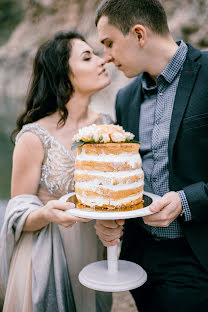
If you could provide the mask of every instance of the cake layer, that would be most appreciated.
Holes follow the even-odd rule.
[[[100,171],[106,172],[121,171],[128,171],[133,169],[137,169],[141,168],[141,163],[135,161],[134,163],[117,161],[118,162],[108,162],[92,161],[81,160],[83,161],[77,160],[76,159],[75,165],[78,170]]]
[[[115,200],[107,198],[104,198],[100,196],[94,197],[96,196],[91,197],[87,197],[86,195],[81,196],[78,194],[76,194],[79,203],[80,203],[89,207],[94,208],[98,207],[107,208],[113,208],[115,209],[123,207],[127,207],[139,204],[142,200],[143,195],[143,191],[141,191],[141,192],[119,200]]]
[[[93,207],[86,206],[78,202],[76,206],[79,209],[85,209],[93,211],[106,211],[110,212],[111,211],[115,211],[115,207],[110,207],[108,206],[107,208],[103,207],[97,207],[91,208]],[[143,208],[143,201],[142,201],[139,203],[131,206],[125,207],[116,208],[116,211],[129,211]]]
[[[120,184],[114,185],[104,184],[102,185],[92,181],[86,182],[78,182],[76,183],[76,187],[84,191],[85,190],[89,190],[97,192],[102,192],[101,190],[105,189],[106,190],[116,192],[114,191],[130,190],[139,188],[144,185],[144,181],[141,179],[140,181],[133,183]]]
[[[85,189],[75,186],[75,191],[79,196],[96,197],[102,197],[108,199],[108,198],[114,200],[119,200],[135,195],[139,193],[143,190],[143,184],[142,186],[133,188],[124,189],[118,190],[114,190],[106,188],[100,187],[95,189],[94,191],[90,189]]]
[[[133,154],[123,153],[122,153],[118,155],[110,155],[112,154],[107,155],[103,154],[97,155],[90,155],[86,154],[84,148],[81,153],[76,157],[76,161],[75,166],[76,166],[76,170],[95,170],[107,172],[116,171],[123,171],[141,168],[141,158],[138,152]]]
[[[137,143],[109,143],[105,144],[85,144],[77,149],[78,151],[78,155],[82,153],[84,151],[86,154],[91,155],[103,155],[101,154],[110,155],[108,154],[115,155],[119,155],[122,153],[138,154],[139,146],[141,146]]]
[[[128,153],[124,152],[119,154],[120,155],[108,154],[103,153],[99,155],[94,155],[86,154],[84,148],[83,150],[78,156],[77,154],[76,160],[81,161],[88,161],[107,162],[127,162],[131,164],[137,162],[141,163],[141,158],[139,153],[138,152],[134,153]]]
[[[144,174],[142,168],[134,170],[126,171],[103,172],[99,171],[78,170],[75,171],[75,175],[74,176],[75,182],[92,182],[97,184],[95,185],[107,185],[105,184],[111,185],[124,184],[137,182],[142,179],[144,178]]]

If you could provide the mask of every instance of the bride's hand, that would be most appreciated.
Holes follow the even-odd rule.
[[[68,213],[66,213],[66,210],[76,207],[73,203],[67,202],[62,202],[58,200],[51,200],[42,208],[43,210],[43,215],[46,221],[49,223],[53,222],[66,228],[73,226],[75,223],[80,222],[89,222],[90,220],[91,219],[86,219],[73,216],[72,216]]]

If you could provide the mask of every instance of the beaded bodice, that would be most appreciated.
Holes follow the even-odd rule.
[[[40,139],[42,143],[44,150],[44,158],[41,169],[41,174],[38,193],[41,193],[42,189],[48,192],[54,197],[59,197],[67,193],[74,191],[74,181],[75,159],[74,155],[54,137],[41,125],[37,123],[31,123],[23,126],[23,127],[16,137],[16,143],[21,135],[25,132],[31,132],[37,135]],[[112,123],[112,120],[109,115],[102,114],[102,124]]]
[[[42,164],[40,182],[39,188],[40,187],[46,188],[51,194],[60,195],[60,196],[74,190],[74,177],[73,175],[75,167],[75,159],[72,153],[68,150],[54,137],[47,131],[44,127],[37,123],[32,123],[24,126],[18,134],[16,138],[16,142],[23,133],[29,131],[36,134],[40,139],[42,143],[44,150],[44,159]]]

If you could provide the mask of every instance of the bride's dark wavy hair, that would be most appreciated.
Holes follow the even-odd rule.
[[[70,80],[69,75],[72,71],[69,65],[69,61],[72,49],[72,39],[79,39],[85,42],[85,38],[80,33],[75,30],[71,30],[67,31],[61,31],[55,34],[53,38],[47,41],[40,46],[36,54],[33,64],[33,70],[26,99],[26,105],[24,111],[17,117],[16,126],[11,135],[12,142],[18,132],[22,129],[23,125],[39,120],[39,119],[52,114],[57,111],[59,111],[60,117],[58,124],[59,126],[63,126],[65,124],[68,114],[66,107],[66,105],[73,93],[74,89]]]

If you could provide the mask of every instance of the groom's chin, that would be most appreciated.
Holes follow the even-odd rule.
[[[133,78],[137,76],[139,74],[135,73],[125,72],[123,70],[123,74],[128,78]]]
[[[124,74],[127,78],[133,78],[140,74],[141,73],[138,73],[134,70],[128,70],[128,67],[127,69],[125,68],[119,69],[121,68],[117,69]]]

